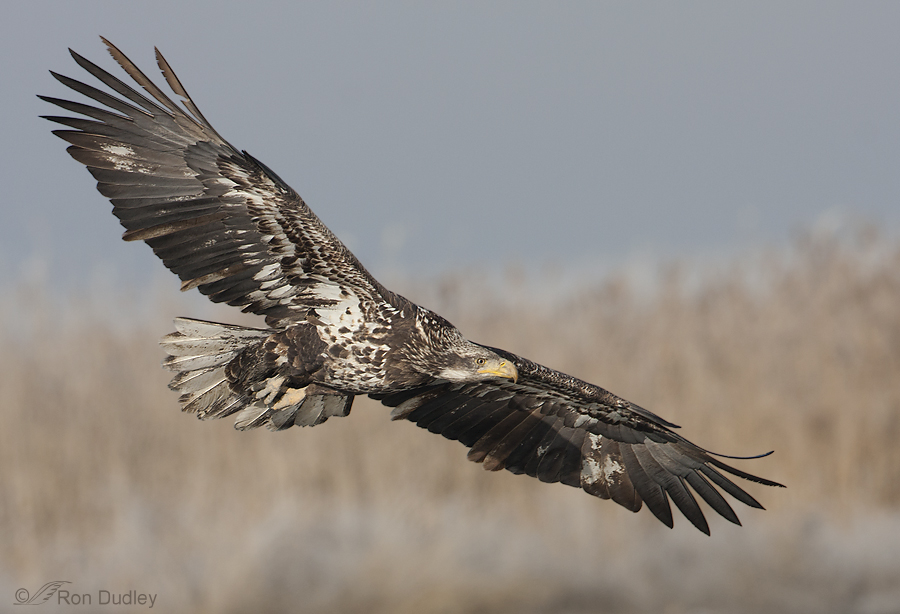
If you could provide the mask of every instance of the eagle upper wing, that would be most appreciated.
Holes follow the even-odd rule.
[[[71,50],[74,61],[118,95],[111,95],[84,83],[52,72],[56,79],[105,108],[49,97],[40,98],[84,117],[46,117],[73,129],[53,132],[71,144],[67,151],[96,177],[98,190],[114,204],[113,211],[126,229],[124,240],[144,240],[173,272],[181,278],[183,291],[195,287],[214,301],[242,307],[244,311],[265,315],[269,325],[277,326],[304,313],[309,307],[330,308],[350,299],[395,304],[401,299],[381,286],[288,185],[262,163],[225,141],[201,114],[161,54],[156,50],[158,64],[172,91],[182,98],[187,111],[179,107],[112,44],[103,39],[115,61],[149,94],[149,98]]]
[[[713,455],[670,430],[677,426],[603,389],[502,350],[491,349],[516,365],[519,375],[518,381],[490,381],[468,384],[438,383],[399,393],[372,396],[391,408],[393,419],[405,418],[424,428],[471,447],[467,457],[491,470],[506,469],[517,474],[524,473],[545,482],[561,482],[605,499],[611,499],[636,513],[645,502],[654,515],[668,527],[674,526],[669,498],[698,529],[709,535],[709,527],[692,491],[723,517],[738,525],[740,521],[717,487],[748,506],[762,509],[762,505],[721,472],[771,486],[781,485],[728,466]]]

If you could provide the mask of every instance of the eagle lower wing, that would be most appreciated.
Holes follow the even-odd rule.
[[[749,506],[762,509],[762,505],[721,472],[766,485],[782,486],[731,467],[672,431],[673,424],[598,387],[501,350],[492,349],[516,365],[519,375],[517,382],[483,382],[468,384],[440,383],[394,394],[370,396],[393,408],[392,418],[409,420],[430,431],[458,441],[470,448],[468,458],[492,470],[506,469],[517,474],[524,473],[545,482],[561,482],[605,499],[610,499],[636,513],[644,502],[655,516],[670,528],[674,525],[669,498],[698,529],[709,535],[709,527],[693,493],[698,494],[712,509],[731,522],[740,524],[739,519],[718,489]]]
[[[51,120],[73,129],[53,132],[71,144],[67,151],[96,177],[98,190],[114,204],[113,211],[126,229],[124,240],[144,240],[182,281],[183,291],[195,287],[215,302],[224,302],[264,316],[270,325],[279,326],[313,308],[338,308],[347,300],[397,304],[401,299],[381,286],[288,185],[263,164],[225,141],[204,118],[157,49],[157,61],[173,93],[181,97],[188,112],[177,105],[114,46],[104,39],[112,56],[150,98],[70,50],[79,65],[118,95],[111,95],[79,81],[52,72],[61,83],[100,104],[100,108],[49,96],[40,98],[83,117],[46,116]]]

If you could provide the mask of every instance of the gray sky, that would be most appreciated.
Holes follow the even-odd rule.
[[[517,261],[526,271],[549,262],[568,269],[597,270],[638,257],[718,257],[762,243],[781,243],[795,231],[834,216],[861,217],[896,233],[900,218],[900,3],[818,2],[689,3],[469,3],[134,2],[66,1],[6,4],[1,22],[3,223],[0,227],[0,285],[43,269],[51,280],[72,284],[101,274],[121,282],[150,280],[163,269],[147,246],[120,242],[121,229],[89,176],[37,115],[57,112],[34,94],[69,96],[46,70],[85,78],[66,52],[68,46],[107,68],[116,68],[97,37],[103,33],[154,78],[153,45],[159,46],[205,115],[225,138],[264,161],[292,185],[377,277],[400,270],[420,278],[465,266],[497,270]]]

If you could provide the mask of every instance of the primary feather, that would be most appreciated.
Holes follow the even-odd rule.
[[[637,512],[645,504],[665,525],[673,526],[670,499],[701,532],[710,532],[694,492],[727,521],[740,522],[718,488],[750,507],[763,507],[724,473],[771,486],[781,485],[734,469],[672,431],[675,425],[603,389],[502,350],[469,342],[448,321],[381,286],[287,184],[265,165],[224,140],[205,119],[158,50],[157,61],[165,79],[185,108],[175,103],[114,46],[104,39],[110,53],[143,93],[72,51],[74,61],[114,94],[52,72],[59,81],[100,106],[41,96],[45,100],[81,117],[46,117],[68,128],[53,133],[70,143],[69,154],[88,168],[125,229],[124,240],[143,240],[182,281],[182,290],[196,288],[211,299],[265,316],[267,330],[177,318],[175,331],[161,341],[169,356],[164,365],[177,373],[169,386],[180,392],[183,409],[206,419],[235,415],[236,428],[314,426],[334,416],[348,415],[355,395],[366,394],[392,408],[393,419],[404,419],[470,447],[468,458],[491,470],[503,469],[577,487]]]

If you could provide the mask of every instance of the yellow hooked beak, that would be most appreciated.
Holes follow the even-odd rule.
[[[518,376],[518,372],[514,364],[506,360],[501,360],[497,361],[491,361],[483,368],[477,371],[480,374],[493,375],[499,377],[513,380],[514,383],[517,382]]]

